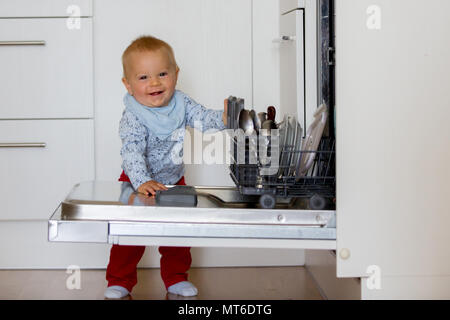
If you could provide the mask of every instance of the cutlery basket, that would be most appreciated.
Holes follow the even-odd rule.
[[[259,203],[262,208],[269,209],[276,207],[277,198],[307,198],[309,208],[313,210],[321,210],[334,207],[335,199],[335,138],[322,137],[317,151],[309,152],[294,149],[293,145],[279,145],[279,159],[300,159],[308,154],[314,153],[314,160],[312,165],[303,176],[296,176],[297,164],[290,161],[285,164],[279,164],[275,174],[264,174],[263,172],[271,163],[263,165],[260,155],[260,143],[255,142],[261,140],[245,136],[245,140],[240,140],[236,137],[231,138],[230,174],[240,193],[246,195],[259,195]],[[267,140],[266,157],[270,158],[272,149],[271,140]]]

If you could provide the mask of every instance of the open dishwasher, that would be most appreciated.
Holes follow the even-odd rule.
[[[272,130],[272,136],[266,134],[247,136],[239,129],[242,140],[231,134],[232,144],[230,174],[237,187],[169,186],[167,191],[157,191],[156,196],[150,196],[136,192],[130,182],[106,182],[94,181],[77,184],[49,220],[48,241],[95,242],[128,245],[201,246],[296,248],[311,249],[336,249],[336,219],[334,201],[316,201],[321,198],[335,199],[334,146],[330,137],[322,137],[322,131],[315,150],[309,151],[298,150],[290,144],[283,144],[281,154],[273,150],[278,148],[279,139],[278,130]],[[263,164],[265,158],[258,155],[269,155],[277,166],[270,168],[273,163]],[[239,118],[233,120],[233,112],[229,112],[230,126],[238,122]],[[228,111],[234,110],[233,101],[238,99],[230,98]],[[286,128],[284,136],[289,135],[288,123],[284,122]],[[238,154],[242,155],[242,162],[238,161]],[[247,110],[241,109],[240,118]],[[252,154],[256,163],[251,163]],[[256,141],[255,148],[250,147]],[[302,156],[307,160],[302,162]]]
[[[94,181],[77,184],[49,220],[48,239],[55,242],[85,242],[130,245],[198,246],[203,247],[213,246],[222,247],[263,247],[335,249],[336,245],[335,211],[329,210],[320,211],[304,210],[305,204],[302,200],[280,202],[271,210],[261,209],[249,196],[243,195],[234,187],[195,187],[198,200],[196,206],[190,207],[158,205],[155,198],[136,193],[128,182],[104,182]]]
[[[319,249],[336,250],[336,230],[334,152],[334,99],[332,6],[332,0],[318,0],[315,10],[295,9],[282,15],[283,19],[299,18],[313,11],[317,22],[317,27],[305,30],[306,23],[296,25],[296,37],[281,36],[281,46],[290,46],[294,37],[297,45],[280,49],[294,50],[296,58],[296,68],[289,68],[289,72],[297,73],[297,107],[287,113],[297,113],[298,122],[286,117],[278,125],[282,139],[278,152],[279,166],[276,172],[261,175],[260,171],[268,166],[258,162],[250,163],[252,155],[249,148],[252,139],[244,138],[244,163],[237,163],[236,138],[231,136],[231,151],[230,175],[236,187],[222,187],[188,186],[196,195],[195,205],[160,204],[155,197],[150,197],[137,193],[129,182],[111,182],[93,181],[76,184],[48,221],[48,240],[52,242],[70,242],[103,243],[126,245],[210,247],[283,248]],[[303,126],[302,135],[296,128],[294,136],[306,138],[307,132],[306,119],[314,118],[321,119],[323,134],[315,150],[298,150],[286,134],[290,124],[297,122]],[[228,112],[228,129],[236,129],[239,122],[239,116],[244,101],[230,96]],[[269,155],[275,151],[268,136],[261,134],[263,150]],[[309,162],[307,169],[302,171],[298,166],[303,155]],[[317,65],[310,68],[305,63],[314,54]],[[317,83],[317,90],[309,90],[307,85],[311,82]],[[309,34],[317,43],[310,44],[304,37]],[[318,110],[307,115],[309,105]],[[308,50],[309,45],[315,50]],[[176,186],[166,186],[170,189]]]

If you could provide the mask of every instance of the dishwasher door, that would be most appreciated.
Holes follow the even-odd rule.
[[[48,240],[52,242],[72,242],[105,243],[127,245],[210,247],[284,248],[319,249],[336,250],[336,218],[334,210],[313,211],[305,209],[307,201],[299,199],[280,201],[274,209],[260,209],[257,200],[249,196],[241,195],[235,187],[195,187],[198,199],[196,207],[173,207],[156,205],[155,198],[136,193],[128,182],[105,182],[93,181],[77,184],[49,220]]]

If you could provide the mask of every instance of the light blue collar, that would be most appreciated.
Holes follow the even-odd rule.
[[[161,139],[165,139],[169,136],[176,130],[184,126],[185,122],[185,104],[182,95],[176,90],[168,105],[155,108],[148,107],[141,104],[132,96],[128,92],[124,98],[124,103],[127,109],[136,116],[154,134]]]

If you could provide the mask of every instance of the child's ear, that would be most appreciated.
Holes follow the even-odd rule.
[[[133,95],[133,93],[131,89],[131,87],[126,78],[127,77],[123,77],[122,80],[123,83],[127,90],[130,95]]]

